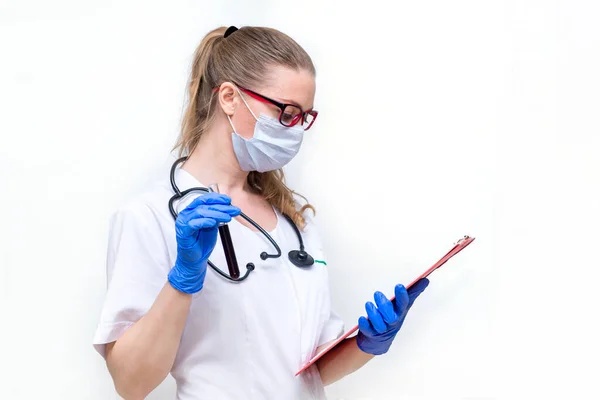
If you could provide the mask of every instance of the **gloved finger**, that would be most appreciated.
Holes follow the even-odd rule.
[[[359,330],[365,335],[368,336],[372,337],[377,335],[377,333],[372,326],[368,319],[363,316],[361,316],[358,321]]]
[[[411,287],[408,291],[409,299],[409,303],[408,307],[410,308],[421,293],[426,289],[429,284],[429,280],[426,278],[422,278],[413,285]]]
[[[178,237],[193,236],[201,229],[212,229],[217,223],[224,222],[229,222],[232,218],[227,214],[215,211],[205,210],[204,213],[184,217],[178,216],[176,223],[177,235]],[[191,222],[199,220],[206,220],[208,219],[213,220],[214,224],[206,222],[191,224]]]
[[[227,205],[231,204],[231,199],[228,195],[217,193],[212,192],[196,197],[182,212],[186,210],[190,210],[194,209],[200,205],[211,204],[222,204]]]
[[[192,239],[195,241],[197,234],[199,230],[205,230],[212,229],[216,227],[218,222],[212,218],[207,218],[200,216],[186,220],[178,218],[176,221],[176,234],[178,241],[182,239]]]
[[[383,333],[387,331],[387,325],[383,319],[382,316],[376,307],[372,302],[367,302],[365,306],[366,312],[367,312],[368,318],[375,331],[379,333]]]
[[[188,226],[194,230],[196,231],[204,229],[212,229],[212,228],[216,227],[217,223],[214,219],[208,218],[197,218],[188,222]]]
[[[227,205],[218,204],[214,205],[207,205],[202,208],[204,208],[209,210],[222,212],[228,214],[233,217],[238,216],[241,212],[240,208],[237,207],[232,205]]]
[[[375,302],[377,305],[379,311],[383,318],[386,323],[390,324],[396,322],[398,316],[395,311],[392,302],[382,293],[378,291],[374,296]]]
[[[229,222],[232,218],[225,218],[224,215],[229,215],[230,217],[234,217],[240,214],[241,210],[237,206],[217,204],[215,205],[199,205],[193,209],[187,209],[183,211],[178,215],[178,219],[180,219],[186,223],[191,219],[196,218],[200,216],[210,218],[215,218],[219,220],[219,222]]]
[[[192,213],[187,216],[187,220],[188,222],[194,219],[199,218],[210,218],[220,223],[226,223],[231,221],[232,217],[228,214],[223,212],[211,210],[207,209],[203,207],[197,207]]]
[[[396,311],[399,315],[403,315],[407,310],[409,302],[409,297],[406,289],[403,284],[399,284],[395,286],[395,297],[396,295],[395,301]]]

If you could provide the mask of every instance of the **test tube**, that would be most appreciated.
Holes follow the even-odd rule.
[[[229,227],[226,223],[220,223],[218,229],[228,267],[228,270],[231,278],[236,279],[240,277],[240,273],[230,232]],[[208,186],[209,192],[220,193],[219,188],[217,183]]]

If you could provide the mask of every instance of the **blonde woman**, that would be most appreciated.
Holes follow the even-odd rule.
[[[313,107],[315,91],[315,69],[309,56],[294,40],[277,30],[259,27],[219,28],[206,35],[196,49],[188,91],[189,100],[177,146],[181,157],[172,168],[171,175],[120,207],[111,220],[107,263],[108,291],[93,345],[105,359],[118,393],[126,399],[143,399],[171,373],[177,384],[177,399],[324,399],[323,386],[342,378],[388,350],[413,301],[428,285],[425,279],[407,291],[401,284],[396,287],[396,300],[390,301],[379,291],[366,306],[367,318],[359,318],[360,334],[341,343],[297,378],[294,373],[320,349],[343,333],[343,323],[331,307],[327,267],[319,235],[311,216],[312,206],[302,202],[284,183],[283,167],[298,153],[305,132],[315,123],[318,114]],[[223,233],[231,239],[236,261],[225,250]],[[218,183],[218,193],[205,191],[207,186]],[[238,261],[242,271],[233,269]]]

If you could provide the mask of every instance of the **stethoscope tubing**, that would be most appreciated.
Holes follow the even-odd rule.
[[[174,194],[169,200],[168,205],[169,210],[174,219],[178,218],[174,206],[175,201],[180,200],[189,194],[195,192],[200,192],[209,193],[210,189],[202,187],[195,187],[180,191],[175,181],[175,172],[178,165],[185,161],[189,157],[185,156],[176,160],[171,167],[170,176],[170,181]],[[284,217],[293,228],[299,240],[299,250],[291,251],[289,257],[291,262],[295,265],[302,268],[311,266],[313,264],[312,257],[304,251],[304,244],[299,229],[291,218],[286,214],[282,214]],[[269,254],[263,251],[259,256],[263,260],[281,257],[282,253],[281,249],[272,236],[257,223],[241,211],[240,216],[258,230],[275,248],[277,254]],[[208,265],[223,278],[235,283],[245,280],[255,268],[254,263],[247,263],[245,274],[237,278],[233,278],[222,271],[208,259]],[[301,259],[298,255],[302,255]]]

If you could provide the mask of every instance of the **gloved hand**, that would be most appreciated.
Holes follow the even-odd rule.
[[[425,289],[430,282],[426,277],[416,282],[407,292],[405,287],[400,284],[395,287],[395,294],[396,298],[393,302],[387,299],[384,294],[380,292],[376,292],[374,296],[377,307],[371,302],[367,302],[365,306],[368,317],[368,319],[362,316],[358,320],[359,332],[357,336],[357,345],[363,352],[375,355],[380,355],[387,352],[396,335],[400,329],[409,310],[416,299]]]
[[[240,214],[240,208],[231,205],[231,198],[223,194],[213,193],[208,193],[194,199],[187,207],[178,214],[175,222],[177,246],[177,256],[175,264],[169,273],[168,280],[173,287],[182,292],[190,294],[196,293],[202,289],[206,273],[208,259],[216,244],[219,223],[228,223],[231,218]]]

